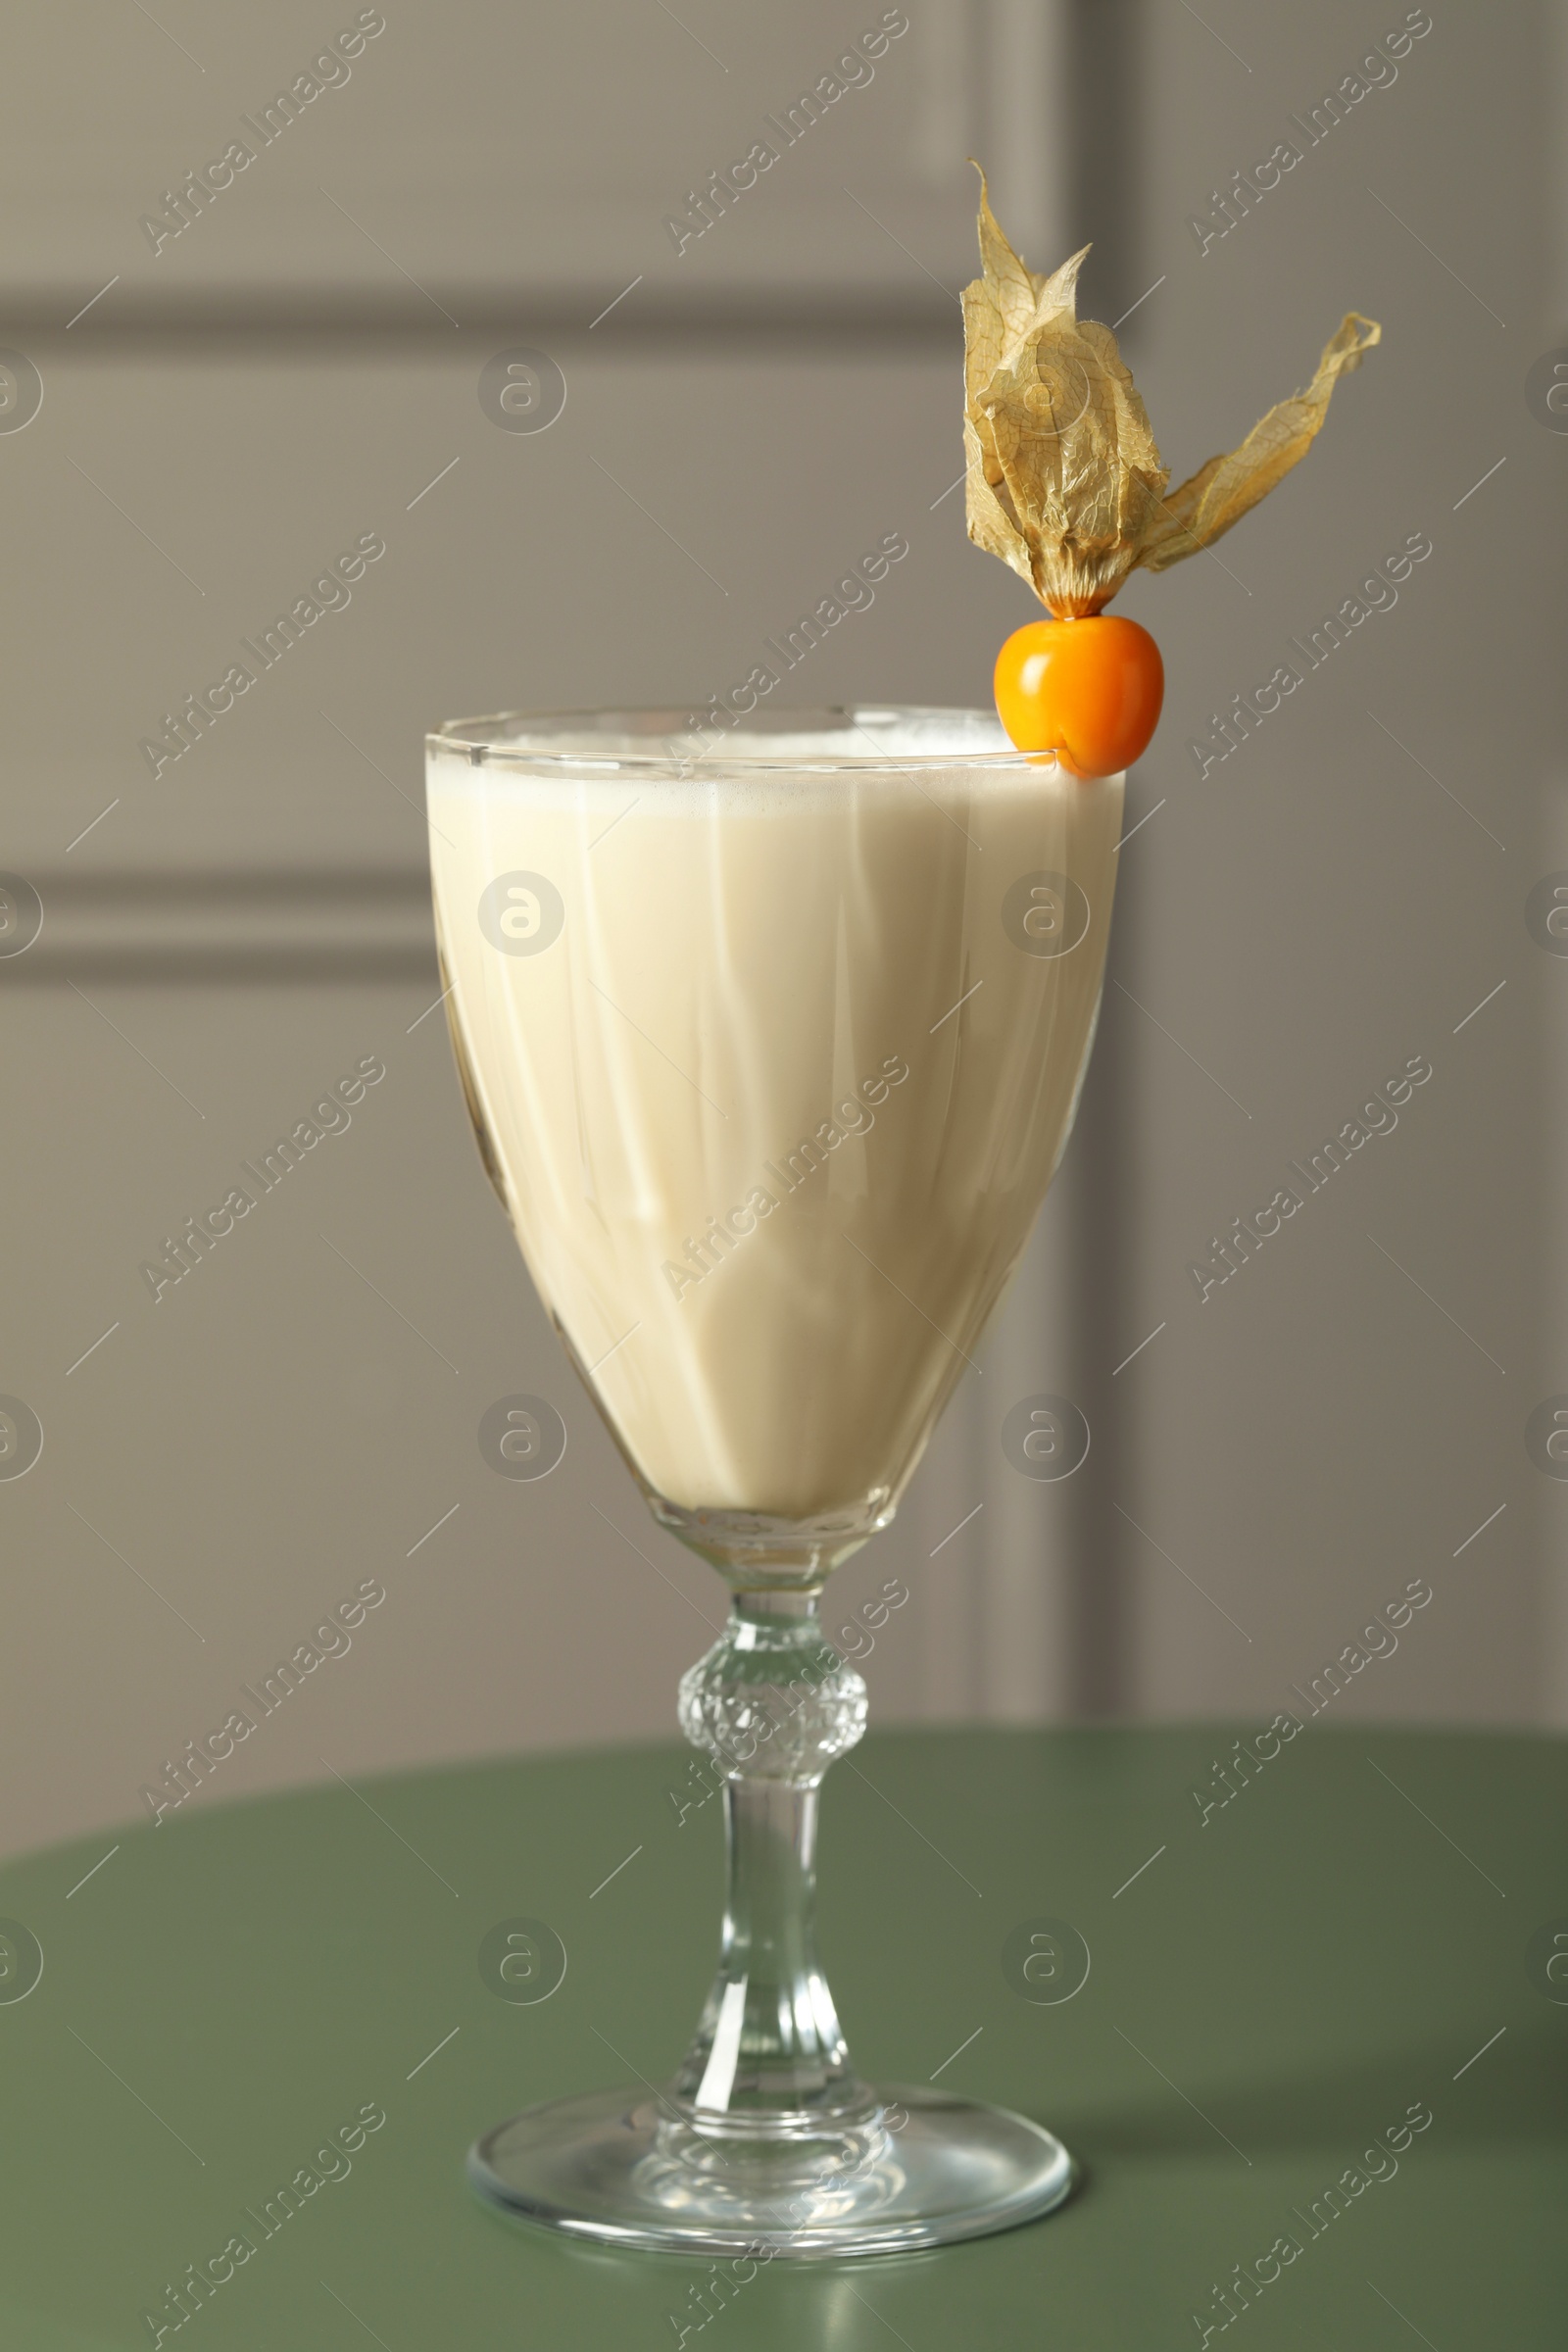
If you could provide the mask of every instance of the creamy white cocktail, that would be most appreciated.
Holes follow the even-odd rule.
[[[779,714],[707,750],[625,718],[482,720],[432,737],[428,794],[436,903],[454,1032],[482,1150],[538,1289],[647,1487],[681,1510],[878,1524],[900,1493],[1019,1254],[1067,1138],[1099,1004],[1121,821],[1121,778],[1089,781],[1012,752],[992,718],[966,712]]]

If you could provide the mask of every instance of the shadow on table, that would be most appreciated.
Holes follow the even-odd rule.
[[[1423,2101],[1434,2116],[1434,2141],[1453,2135],[1467,2144],[1562,2144],[1563,2103],[1558,2074],[1560,2037],[1544,2025],[1514,2025],[1501,2042],[1455,2082],[1453,2040],[1434,2038],[1311,2070],[1294,2067],[1242,2087],[1208,2087],[1201,2080],[1184,2082],[1180,2094],[1152,2080],[1147,2098],[1060,2107],[1038,2115],[1089,2169],[1110,2159],[1212,2156],[1220,2146],[1218,2132],[1252,2159],[1324,2151],[1349,2161],[1378,2134],[1400,2122],[1409,2104]]]

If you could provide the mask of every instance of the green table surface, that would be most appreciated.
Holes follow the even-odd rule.
[[[0,1872],[0,1912],[39,1939],[45,1970],[25,1999],[0,2001],[3,2352],[90,2352],[149,2343],[166,2287],[244,2234],[255,2251],[166,2343],[251,2352],[475,2352],[692,2344],[872,2351],[978,2346],[1151,2349],[1227,2339],[1252,2352],[1561,2350],[1568,2308],[1566,1985],[1547,1980],[1542,1931],[1568,1930],[1568,1748],[1539,1738],[1310,1727],[1203,1819],[1231,1735],[1206,1729],[876,1734],[828,1779],[820,1852],[822,1947],[858,2067],[875,2080],[939,2081],[1048,2121],[1085,2168],[1071,2203],[1031,2227],[934,2253],[823,2265],[777,2262],[726,2289],[706,2262],[577,2247],[483,2207],[465,2183],[464,2155],[474,2132],[527,2102],[674,2070],[714,1961],[722,1861],[717,1802],[678,1815],[667,1791],[696,1792],[677,1745],[444,1768],[201,1810],[160,1824],[110,1835],[26,1857]],[[547,1920],[567,1946],[567,1976],[548,2001],[514,2006],[487,1988],[476,1956],[488,1929],[517,1915]],[[1093,1954],[1089,1979],[1066,2003],[1026,2001],[1002,1965],[1008,1933],[1043,1914],[1070,1922]],[[1214,2290],[1285,2237],[1298,2248],[1225,2327]],[[248,2217],[304,2167],[323,2181],[269,2238]],[[346,2161],[317,2155],[364,2108],[386,2119]],[[1312,2234],[1313,2204],[1351,2168],[1356,2186]],[[1411,2109],[1432,2119],[1397,2154],[1383,2149]]]

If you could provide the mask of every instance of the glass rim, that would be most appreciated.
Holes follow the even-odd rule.
[[[956,734],[978,723],[1002,731],[994,711],[959,706],[877,705],[779,707],[731,719],[709,747],[684,754],[667,748],[675,740],[697,741],[705,715],[689,707],[633,707],[530,709],[449,720],[425,734],[427,751],[466,756],[473,767],[496,764],[564,775],[629,774],[686,782],[702,776],[787,774],[862,776],[922,770],[1057,771],[1056,755],[1005,749],[887,750],[867,731],[867,751],[847,757],[768,753],[769,739],[833,734],[911,722],[950,722]],[[549,735],[590,736],[601,729],[608,735],[662,737],[664,748],[655,751],[607,750],[604,754],[551,749]]]

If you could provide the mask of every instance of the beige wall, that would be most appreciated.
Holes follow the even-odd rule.
[[[874,537],[903,529],[911,554],[798,681],[801,697],[981,701],[995,645],[1028,607],[961,536],[954,288],[970,270],[971,147],[1035,261],[1095,234],[1086,307],[1111,318],[1159,278],[1125,339],[1177,471],[1244,433],[1352,303],[1384,320],[1385,346],[1343,391],[1310,465],[1219,552],[1126,598],[1162,640],[1168,717],[1135,781],[1106,1011],[1081,1127],[1022,1282],[893,1532],[843,1573],[845,1614],[888,1576],[908,1586],[867,1664],[879,1716],[1270,1713],[1412,1576],[1435,1597],[1341,1710],[1521,1722],[1560,1713],[1567,1680],[1557,1489],[1525,1456],[1525,1415],[1568,1379],[1544,1153],[1559,1145],[1563,966],[1525,933],[1530,883],[1568,859],[1550,710],[1558,556],[1544,525],[1567,445],[1529,414],[1525,370],[1568,332],[1549,217],[1560,69],[1536,9],[1448,18],[1229,236],[1200,256],[1187,218],[1358,59],[1358,9],[1185,11],[931,7],[728,220],[677,257],[660,218],[881,13],[681,11],[500,12],[472,5],[402,12],[209,213],[154,257],[136,219],[312,58],[328,24],[301,5],[241,21],[159,12],[191,60],[146,20],[63,8],[31,21],[6,93],[7,330],[44,377],[41,414],[0,442],[10,748],[5,863],[43,894],[43,938],[1,971],[12,1104],[3,1388],[40,1414],[46,1449],[25,1480],[0,1483],[11,1614],[0,1739],[14,1846],[129,1815],[141,1787],[365,1577],[387,1601],[214,1780],[211,1792],[487,1749],[661,1733],[719,1588],[652,1526],[560,1358],[466,1138],[439,1014],[423,899],[419,735],[437,717],[506,704],[685,699],[724,685]],[[1402,1116],[1234,1281],[1200,1304],[1186,1264],[1409,1054],[1435,1070]],[[137,1265],[360,1055],[387,1070],[337,1136],[156,1307]],[[137,741],[363,531],[386,556],[194,751],[153,779]],[[1434,554],[1257,737],[1201,781],[1186,743],[1411,530]],[[1059,1490],[1018,1481],[997,1446],[1005,1407],[1036,1389],[1077,1396],[1096,1433],[1084,1472]],[[498,1480],[474,1443],[484,1406],[523,1388],[556,1396],[572,1432],[562,1470],[536,1487]],[[515,343],[546,347],[567,376],[567,409],[543,436],[497,431],[475,397],[483,362]]]

